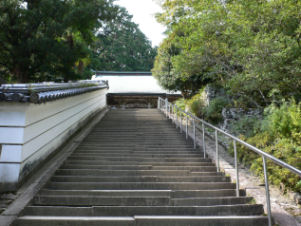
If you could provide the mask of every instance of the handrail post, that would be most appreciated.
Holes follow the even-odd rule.
[[[186,141],[188,138],[188,116],[186,114]]]
[[[176,124],[175,122],[176,125],[176,128],[178,128],[178,115],[176,110],[175,113],[176,121],[175,119]]]
[[[216,153],[216,160],[217,172],[221,171],[220,170],[219,163],[219,158],[218,143],[218,134],[216,129],[215,131],[215,139]]]
[[[174,121],[174,105],[171,105],[171,117],[173,123]]]
[[[267,167],[266,160],[265,156],[262,156],[263,162],[264,176],[265,182],[266,198],[267,209],[268,221],[268,225],[271,226],[272,226],[272,222],[271,209],[270,200],[269,185],[267,171]]]
[[[236,175],[236,196],[238,197],[240,196],[239,191],[239,171],[238,166],[237,153],[237,149],[236,142],[237,141],[233,140],[234,156],[235,165]]]
[[[167,119],[168,117],[168,100],[166,97],[165,102],[165,112]]]
[[[180,131],[182,134],[182,113],[180,111]]]
[[[194,145],[194,149],[196,149],[196,125],[194,117],[193,120],[193,137]]]
[[[206,151],[205,136],[205,127],[203,122],[202,125],[202,138],[203,148],[204,158],[206,158]]]

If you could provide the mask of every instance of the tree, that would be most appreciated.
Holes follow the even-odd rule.
[[[187,81],[196,81],[189,86],[190,93],[194,93],[196,89],[208,84],[213,84],[224,89],[241,104],[256,107],[266,107],[272,102],[279,101],[283,98],[287,99],[293,95],[297,100],[301,100],[301,75],[300,71],[301,53],[300,45],[301,35],[301,2],[284,0],[251,0],[247,1],[235,0],[228,1],[214,0],[210,1],[204,0],[163,0],[162,5],[164,12],[158,15],[158,20],[167,26],[168,42],[177,48],[177,53],[169,58],[171,74],[164,70],[168,67],[160,67],[166,58],[158,56],[154,68],[154,74],[165,88],[181,90],[185,94]],[[163,43],[159,48],[159,53],[164,51],[166,47]],[[174,82],[173,87],[170,82]]]
[[[84,60],[89,54],[88,45],[93,42],[95,31],[101,27],[104,22],[113,18],[116,10],[112,0],[63,0],[2,0],[0,3],[0,70],[2,77],[9,75],[11,76],[12,81],[25,82],[35,81],[54,80],[59,77],[63,77],[65,81],[72,79],[78,78]]]
[[[95,41],[92,47],[91,65],[89,67],[95,70],[122,71],[150,71],[153,66],[154,59],[156,54],[156,48],[152,48],[151,43],[141,31],[138,26],[138,25],[131,21],[132,17],[124,8],[120,7],[118,10],[117,17],[105,24],[99,32]]]

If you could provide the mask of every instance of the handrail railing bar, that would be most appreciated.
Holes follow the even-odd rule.
[[[240,196],[239,191],[239,171],[238,167],[237,152],[236,142],[237,141],[233,140],[234,157],[235,164],[236,178],[236,196],[238,197]]]
[[[265,183],[266,199],[267,208],[268,222],[268,226],[272,226],[271,207],[270,201],[269,184],[267,172],[266,157],[264,156],[262,156],[263,163],[264,175]]]
[[[195,119],[193,119],[193,135],[194,149],[196,149],[196,130]]]
[[[218,138],[218,134],[216,129],[215,132],[215,140],[216,154],[216,162],[217,172],[220,172],[219,161],[219,149]]]
[[[182,113],[180,111],[180,130],[181,134],[183,132],[182,129],[182,125],[183,127],[182,122]]]
[[[214,126],[207,122],[197,117],[192,115],[189,113],[178,108],[177,108],[181,113],[186,114],[191,117],[209,127],[215,130],[216,130],[224,135],[225,135],[236,141],[250,149],[258,154],[267,158],[271,160],[277,164],[284,167],[297,174],[301,177],[301,170],[298,169],[284,162],[265,152],[253,146],[234,136],[224,131],[219,128]]]
[[[206,158],[206,151],[205,136],[205,127],[203,122],[202,125],[202,140],[203,150],[204,158]]]
[[[188,116],[186,115],[185,119],[186,117],[186,141],[188,138]]]

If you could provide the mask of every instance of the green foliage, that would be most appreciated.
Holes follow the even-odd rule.
[[[180,98],[176,100],[175,103],[177,106],[178,107],[182,110],[185,111],[186,107],[185,99],[184,98]]]
[[[289,102],[285,102],[279,107],[273,104],[268,108],[266,109],[265,113],[267,116],[266,121],[263,125],[262,131],[269,131],[272,137],[276,137],[280,135],[285,138],[291,139],[301,145],[301,102],[297,105],[294,99]]]
[[[262,125],[260,131],[254,136],[247,138],[243,137],[247,142],[257,147],[283,161],[298,168],[301,168],[301,141],[300,137],[301,131],[301,103],[297,104],[293,101],[285,102],[279,107],[272,105],[265,111],[266,116],[261,123]],[[271,182],[282,187],[288,187],[301,193],[300,178],[294,174],[272,162],[268,161],[269,178]],[[250,166],[253,171],[263,177],[262,168],[262,158],[243,147],[240,147],[238,154],[239,158],[246,164]]]
[[[223,119],[222,112],[223,108],[227,107],[229,104],[229,102],[227,98],[220,96],[221,97],[217,97],[210,101],[209,105],[204,109],[204,111],[205,119],[215,124],[221,122]]]
[[[120,71],[149,71],[152,69],[154,60],[156,53],[156,48],[152,48],[151,43],[141,31],[138,26],[138,25],[132,22],[132,17],[125,9],[120,7],[118,10],[116,18],[105,24],[98,34],[92,47],[92,61],[89,67],[95,70]]]
[[[240,119],[231,123],[229,130],[233,132],[234,134],[239,135],[243,135],[247,137],[251,137],[254,136],[260,127],[261,125],[261,120],[259,117],[253,116],[242,116]]]
[[[199,117],[203,117],[203,112],[206,104],[205,103],[203,96],[203,90],[200,90],[198,93],[189,99],[187,99],[181,98],[175,101],[175,103],[180,109],[184,111],[188,111],[192,113],[196,116]]]
[[[210,1],[204,0],[195,0],[191,1],[185,0],[162,0],[163,13],[157,15],[158,20],[166,26],[168,37],[159,48],[159,53],[156,59],[153,72],[163,86],[169,89],[182,91],[185,97],[190,97],[205,85],[214,83],[223,87],[236,101],[237,106],[254,107],[264,108],[274,102],[278,103],[283,98],[288,99],[293,96],[297,101],[301,100],[301,64],[301,29],[300,20],[301,2],[296,0],[289,1],[285,0],[277,0],[273,1],[265,0],[259,2],[255,0],[243,1],[239,0],[225,1],[214,0]]]
[[[187,99],[198,93],[198,90],[207,85],[222,87],[230,98],[233,107],[266,109],[264,120],[244,117],[234,124],[232,128],[245,135],[244,139],[252,144],[292,165],[300,168],[301,126],[300,105],[288,100],[293,97],[298,104],[301,100],[301,1],[295,0],[250,0],[246,1],[236,0],[227,1],[213,0],[162,0],[163,13],[157,15],[158,21],[167,26],[167,37],[160,47],[154,65],[153,74],[165,88],[172,90],[180,90]],[[221,120],[221,110],[230,104],[219,97],[205,107],[192,99],[189,108],[197,114],[202,111],[205,119],[215,123]],[[300,191],[300,179],[278,166],[268,162],[269,176],[273,183]],[[239,151],[239,158],[261,176],[262,160],[254,152],[244,149]]]
[[[204,109],[206,105],[204,100],[202,96],[202,91],[199,92],[199,93],[195,95],[190,99],[186,101],[186,103],[188,107],[188,111],[192,112],[192,113],[198,117],[203,117],[203,115]]]
[[[86,60],[89,55],[89,46],[93,41],[95,31],[102,26],[105,21],[111,20],[114,16],[116,9],[112,0],[68,0],[64,1],[58,0],[38,0],[34,1],[30,0],[1,0],[0,5],[0,69],[1,77],[7,79],[5,76],[10,75],[11,81],[26,82],[35,81],[54,80],[59,77],[63,77],[64,80],[77,79],[83,70]]]

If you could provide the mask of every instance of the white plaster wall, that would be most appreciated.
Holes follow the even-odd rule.
[[[178,94],[182,94],[179,92],[171,92],[162,88],[159,84],[157,80],[152,76],[134,76],[126,75],[128,76],[123,75],[119,76],[113,75],[115,76],[106,75],[104,76],[94,76],[93,75],[92,80],[107,80],[109,83],[109,93],[159,93]]]
[[[14,103],[0,103],[0,145],[2,145],[2,150],[0,156],[0,190],[5,190],[5,187],[14,187],[18,182],[38,165],[42,161],[46,158],[72,135],[79,127],[81,123],[95,112],[106,106],[106,100],[107,88],[99,90],[42,104]]]

